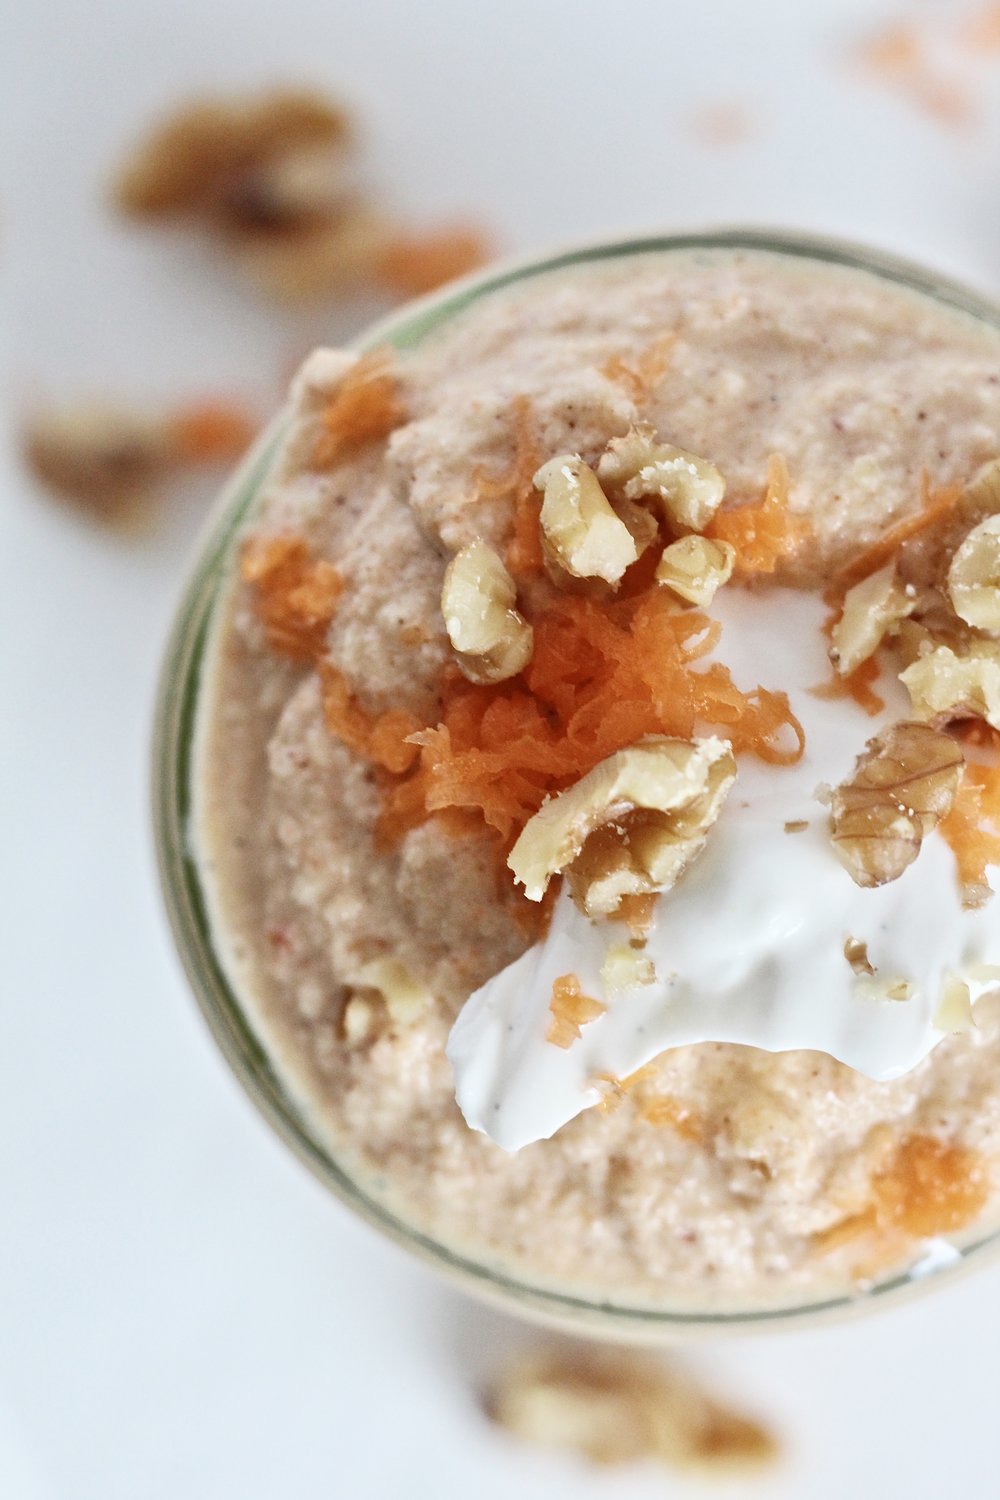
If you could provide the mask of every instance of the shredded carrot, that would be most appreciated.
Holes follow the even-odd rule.
[[[565,1050],[581,1037],[583,1026],[597,1019],[607,1009],[602,1003],[582,993],[579,980],[573,973],[558,977],[553,983],[550,1004],[551,1019],[546,1034],[546,1041]]]
[[[878,1234],[890,1250],[902,1253],[906,1238],[922,1238],[951,1233],[971,1223],[981,1213],[989,1194],[989,1180],[982,1157],[974,1150],[920,1133],[903,1138],[888,1165],[872,1174],[869,1203],[858,1212],[836,1222],[813,1237],[813,1245],[820,1253],[834,1251],[863,1235]]]
[[[381,278],[391,290],[404,296],[413,296],[426,293],[487,263],[493,257],[493,247],[482,231],[466,226],[453,226],[420,234],[399,234],[390,240],[381,254],[378,267]]]
[[[1000,5],[993,1],[969,17],[958,33],[960,42],[977,55],[987,52],[1000,52]]]
[[[978,1216],[985,1204],[990,1186],[979,1153],[956,1144],[948,1144],[930,1136],[915,1133],[902,1141],[890,1166],[873,1177],[874,1204],[878,1223],[897,1227],[909,1235],[922,1238],[952,1232],[963,1227]]]
[[[295,535],[250,536],[243,546],[241,554],[241,576],[255,588],[254,604],[272,650],[296,660],[311,661],[324,649],[326,632],[344,585],[341,576],[331,564],[311,557],[305,540]]]
[[[849,674],[842,676],[835,672],[829,681],[811,689],[812,696],[823,699],[833,699],[852,698],[869,716],[877,716],[885,707],[885,700],[876,693],[873,686],[880,678],[881,670],[875,655],[862,662]]]
[[[736,549],[736,572],[743,576],[774,573],[779,563],[797,550],[811,533],[808,523],[788,510],[789,480],[787,467],[782,455],[774,454],[769,457],[767,483],[763,499],[757,505],[745,505],[717,514],[708,530],[708,535],[731,544]]]
[[[909,92],[914,104],[930,117],[941,124],[955,128],[966,128],[979,122],[979,112],[968,89],[960,80],[926,72],[912,79]]]
[[[918,32],[913,25],[899,23],[890,25],[870,37],[859,46],[856,53],[857,59],[866,69],[881,75],[896,76],[915,72],[922,60],[922,49]]]
[[[386,437],[404,418],[405,413],[399,393],[398,379],[393,370],[391,350],[379,349],[364,355],[355,363],[337,387],[323,415],[323,427],[313,450],[312,463],[317,468],[328,467],[352,450]]]
[[[612,356],[604,365],[601,372],[609,379],[625,387],[637,405],[642,405],[666,374],[677,337],[676,332],[670,331],[652,342],[632,363],[620,356]]]
[[[950,810],[937,826],[955,854],[960,881],[969,904],[980,904],[988,895],[987,871],[989,867],[1000,865],[1000,764],[987,765],[968,761]]]
[[[418,747],[408,739],[422,727],[415,716],[404,710],[392,709],[378,715],[372,715],[361,707],[342,673],[326,658],[317,663],[322,685],[324,713],[328,730],[349,748],[397,776],[405,774],[413,765],[418,755]]]
[[[932,488],[925,473],[922,479],[923,504],[920,510],[913,515],[904,518],[892,526],[877,540],[848,562],[835,576],[828,594],[831,599],[842,598],[847,590],[871,575],[890,561],[904,542],[922,533],[948,517],[963,494],[963,485],[952,485]]]
[[[474,808],[508,846],[549,794],[570,786],[605,757],[655,732],[691,738],[700,722],[718,726],[738,752],[747,751],[772,764],[792,764],[801,757],[805,738],[784,694],[759,687],[748,694],[738,689],[723,664],[693,671],[693,665],[713,642],[712,621],[696,610],[678,610],[662,589],[633,599],[603,605],[579,596],[561,596],[534,622],[534,656],[523,676],[491,687],[472,685],[455,673],[442,684],[443,715],[438,725],[420,734],[420,762],[415,781],[390,792],[389,813],[407,827],[424,795],[428,813],[451,807]]]
[[[232,461],[242,455],[257,432],[259,424],[246,410],[231,402],[218,399],[206,399],[182,407],[171,416],[168,425],[169,441],[180,458],[191,463],[211,463]]]

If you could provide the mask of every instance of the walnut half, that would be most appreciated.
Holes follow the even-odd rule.
[[[903,720],[869,741],[850,778],[831,793],[831,817],[834,848],[856,884],[869,889],[898,878],[918,855],[923,838],[951,808],[965,762],[960,747],[945,733],[923,724]]]
[[[511,851],[507,863],[530,900],[540,901],[552,877],[566,870],[575,904],[591,918],[615,914],[623,897],[668,889],[701,849],[736,775],[735,759],[728,743],[715,738],[688,741],[654,735],[606,758],[576,784],[551,799],[529,820]]]
[[[501,559],[488,545],[477,539],[454,557],[445,574],[441,600],[446,629],[461,670],[470,681],[481,684],[495,683],[517,675],[530,661],[533,648],[533,629],[515,607],[517,586]]]

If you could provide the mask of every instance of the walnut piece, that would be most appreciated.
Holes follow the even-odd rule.
[[[660,502],[669,520],[690,531],[703,531],[717,511],[725,494],[725,481],[714,465],[684,450],[656,440],[654,429],[645,423],[634,427],[622,438],[613,439],[598,463],[598,477],[611,493],[632,501],[654,499]]]
[[[346,1003],[342,1017],[342,1025],[344,1037],[349,1047],[359,1047],[372,1036],[376,1023],[375,1010],[372,1002],[361,995],[354,995]]]
[[[673,542],[664,549],[655,574],[657,582],[666,586],[675,594],[686,601],[699,606],[706,606],[711,603],[718,589],[732,576],[736,555],[735,549],[729,542],[712,540],[692,533]]]
[[[271,234],[296,228],[340,203],[347,191],[346,172],[353,132],[343,108],[316,94],[295,90],[279,90],[231,99],[205,99],[183,107],[160,124],[140,143],[122,169],[114,191],[118,209],[132,217],[162,219],[193,215],[236,234]]]
[[[955,551],[949,567],[947,583],[949,596],[958,617],[975,628],[990,631],[1000,631],[1000,513],[986,518],[971,530]]]
[[[616,913],[623,897],[669,889],[701,849],[735,777],[736,765],[729,743],[713,738],[689,741],[652,735],[633,746],[608,756],[573,786],[551,798],[526,824],[510,853],[507,863],[530,900],[541,900],[553,876],[567,870],[574,902],[591,918]]]
[[[726,1471],[746,1471],[774,1461],[777,1450],[775,1440],[759,1423],[725,1408],[699,1388],[686,1372],[667,1367],[637,1351],[615,1352],[578,1346],[519,1361],[495,1381],[485,1400],[490,1418],[520,1439],[575,1449],[592,1462],[609,1466],[650,1456],[674,1467],[716,1474]]]
[[[593,471],[578,455],[564,454],[550,460],[539,468],[533,479],[534,487],[544,493],[540,516],[541,536],[544,556],[550,567],[580,579],[596,578],[613,585],[619,582],[627,568],[639,555],[636,543],[627,525],[614,511]]]
[[[933,1019],[934,1026],[940,1031],[952,1034],[957,1034],[971,1030],[974,1025],[972,1001],[969,985],[954,974],[949,974],[945,980],[939,1005]]]
[[[411,1025],[434,1004],[434,997],[411,973],[400,960],[389,958],[379,958],[363,965],[351,975],[351,983],[359,989],[376,991],[381,997],[392,1024],[401,1027]]]
[[[161,413],[145,412],[108,402],[88,401],[37,410],[26,419],[21,439],[25,461],[36,477],[51,490],[104,520],[117,520],[131,504],[148,498],[166,479],[182,469],[233,461],[239,457],[252,439],[257,424],[242,407],[231,401],[212,398],[191,401]]]
[[[488,545],[478,539],[454,556],[446,571],[440,600],[446,628],[461,671],[470,681],[481,684],[496,683],[517,675],[530,661],[533,648],[533,630],[515,607],[517,586],[501,559]]]
[[[155,420],[123,408],[97,403],[83,403],[69,407],[37,412],[25,425],[23,440],[24,458],[35,475],[50,489],[100,515],[109,518],[130,501],[148,494],[171,468],[171,453],[162,428]]]
[[[830,799],[834,849],[857,885],[868,888],[879,886],[897,878],[917,858],[923,838],[951,808],[965,762],[961,750],[948,735],[925,724],[901,721],[869,741],[850,778],[834,790]]]
[[[625,942],[609,943],[601,968],[600,975],[605,994],[610,1001],[627,991],[655,983],[657,978],[653,960],[638,946]]]
[[[876,970],[870,961],[866,942],[849,936],[845,941],[843,947],[844,955],[856,976],[875,976]]]
[[[911,614],[917,603],[916,589],[908,591],[897,578],[894,564],[890,564],[851,587],[845,596],[840,616],[833,628],[831,640],[830,657],[840,676],[848,676],[873,655],[884,639],[900,621]]]
[[[939,722],[970,716],[981,718],[1000,730],[1000,645],[987,641],[969,642],[958,654],[948,646],[940,645],[918,656],[899,676],[908,691],[913,711],[921,720]]]

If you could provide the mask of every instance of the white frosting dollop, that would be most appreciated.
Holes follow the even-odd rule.
[[[980,971],[1000,962],[1000,917],[994,904],[975,910],[963,909],[953,853],[938,832],[926,838],[917,860],[895,881],[873,890],[859,889],[836,857],[818,788],[845,780],[868,739],[886,722],[907,716],[907,696],[887,671],[878,687],[888,706],[880,718],[870,718],[849,698],[824,700],[808,690],[830,678],[820,597],[785,589],[758,594],[731,588],[719,593],[711,611],[724,628],[714,656],[728,665],[738,686],[784,688],[806,734],[805,754],[792,768],[767,766],[752,756],[740,756],[738,777],[704,850],[674,889],[659,896],[645,952],[655,965],[656,982],[606,995],[600,972],[609,946],[628,937],[621,923],[589,922],[562,892],[546,937],[469,997],[447,1043],[459,1104],[468,1123],[510,1152],[546,1137],[602,1097],[594,1078],[626,1076],[669,1047],[710,1041],[742,1043],[771,1051],[822,1050],[875,1079],[892,1079],[916,1065],[946,1033],[935,1023],[947,978],[967,981],[973,999],[996,984]],[[568,973],[578,977],[582,991],[608,1007],[567,1050],[546,1041],[553,982]],[[844,956],[847,938],[863,943],[880,979],[906,980],[912,989],[907,1000],[878,999]],[[786,823],[806,820],[805,830],[786,832]]]

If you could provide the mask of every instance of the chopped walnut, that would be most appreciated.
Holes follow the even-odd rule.
[[[345,1040],[350,1047],[359,1047],[371,1037],[376,1025],[375,1011],[372,1002],[360,995],[350,997],[345,1006],[342,1017],[342,1026]]]
[[[952,1034],[967,1032],[973,1028],[974,1022],[971,993],[968,984],[952,974],[946,977],[940,1002],[933,1019],[934,1026],[940,1031]]]
[[[244,278],[264,296],[293,306],[326,297],[337,297],[370,282],[392,227],[384,212],[361,200],[348,200],[336,214],[303,223],[292,232],[269,235],[246,235],[227,241],[227,246]]]
[[[970,716],[981,718],[995,728],[1000,728],[1000,645],[987,641],[971,642],[958,653],[948,646],[940,645],[918,656],[899,676],[908,691],[914,713],[922,720],[939,723]]]
[[[534,487],[543,493],[540,521],[543,552],[546,562],[558,578],[560,571],[578,579],[599,579],[616,586],[628,567],[639,556],[636,543],[626,523],[616,514],[592,469],[578,455],[564,454],[549,460],[534,475]]]
[[[606,951],[600,974],[606,996],[612,1000],[628,990],[647,986],[656,982],[656,973],[653,961],[641,948],[630,943],[610,943]]]
[[[890,564],[851,587],[845,596],[840,616],[832,630],[830,656],[840,676],[849,676],[874,654],[883,640],[901,620],[911,614],[917,603],[916,590],[908,591],[897,579],[894,564]]]
[[[503,681],[521,672],[531,659],[533,644],[533,629],[515,607],[517,590],[514,581],[500,557],[478,538],[454,557],[445,574],[441,602],[446,629],[462,673],[471,681],[483,684]]]
[[[360,989],[376,991],[381,997],[391,1022],[398,1027],[410,1026],[435,1003],[431,992],[415,978],[400,960],[380,957],[363,965],[351,975],[351,982]]]
[[[594,1463],[610,1465],[651,1457],[677,1468],[716,1474],[725,1471],[745,1472],[773,1462],[777,1452],[775,1440],[758,1422],[727,1409],[700,1389],[686,1373],[666,1367],[635,1350],[617,1353],[579,1346],[519,1362],[494,1383],[486,1398],[486,1410],[494,1421],[521,1439],[576,1449]]]
[[[916,991],[913,983],[900,976],[883,976],[876,973],[870,976],[862,973],[857,978],[855,992],[859,997],[867,1000],[905,1002],[912,998]]]
[[[144,413],[108,403],[87,402],[35,412],[25,423],[22,439],[25,461],[37,478],[53,492],[79,505],[101,520],[116,520],[134,503],[148,498],[168,477],[184,469],[238,459],[255,434],[256,422],[236,403],[213,399],[192,402],[162,414]]]
[[[378,206],[358,176],[353,126],[342,106],[309,91],[281,89],[259,95],[199,101],[181,108],[152,131],[129,156],[113,189],[116,206],[129,217],[155,221],[182,220],[202,227],[221,240],[248,278],[266,293],[289,301],[338,293],[353,285],[375,284],[403,297],[426,291],[483,263],[491,251],[484,234],[459,226],[415,234],[405,230]]]
[[[964,760],[960,749],[949,736],[924,724],[902,721],[870,740],[850,779],[832,791],[831,814],[834,848],[856,884],[863,887],[879,886],[897,878],[917,858],[923,838],[951,808],[961,775]]]
[[[115,188],[116,205],[127,215],[143,218],[197,217],[239,234],[271,234],[291,229],[326,212],[345,198],[352,129],[344,109],[316,94],[293,90],[278,90],[255,97],[227,100],[208,99],[185,106],[152,131],[127,160]]]
[[[702,531],[713,517],[724,496],[725,482],[718,470],[709,462],[672,445],[658,442],[652,427],[642,424],[633,428],[622,438],[613,439],[598,463],[598,477],[611,493],[620,495],[627,500],[658,499],[672,523],[693,531]]]
[[[867,944],[863,941],[849,936],[844,943],[844,955],[856,975],[874,976],[876,971],[869,958]]]
[[[711,603],[717,591],[732,575],[736,554],[735,549],[729,542],[712,540],[695,533],[681,538],[668,545],[664,550],[656,570],[656,580],[684,600],[699,606],[706,606]]]
[[[948,594],[958,617],[975,628],[994,632],[1000,630],[1000,513],[985,519],[972,529],[953,554],[948,573]]]
[[[509,855],[508,864],[530,900],[540,901],[552,877],[567,870],[573,900],[592,918],[614,914],[625,896],[669,889],[701,849],[736,775],[735,761],[728,743],[712,738],[690,741],[652,736],[605,759],[573,786],[550,799],[526,824]]]

